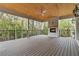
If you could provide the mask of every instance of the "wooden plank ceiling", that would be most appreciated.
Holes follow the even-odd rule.
[[[27,17],[32,18],[36,20],[43,21],[51,19],[56,17],[67,16],[73,16],[73,10],[75,6],[75,4],[55,4],[53,3],[49,4],[41,3],[43,4],[36,3],[38,4],[34,3],[36,4],[30,3],[0,3],[0,11],[3,11],[15,14],[16,15]]]

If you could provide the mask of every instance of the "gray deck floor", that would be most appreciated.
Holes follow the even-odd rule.
[[[20,55],[33,56],[78,56],[79,54],[79,48],[75,39],[67,38],[59,37],[61,38],[54,38],[46,36],[36,36],[29,38],[29,42],[30,43],[25,42],[27,43],[22,43],[22,46],[20,43],[19,47],[18,49],[18,47],[16,49],[12,48],[10,48],[14,50],[10,50],[6,49],[8,50],[9,54],[5,54],[5,52],[2,54],[0,54],[1,55]],[[19,50],[17,49],[21,50],[20,51],[15,52],[11,52],[13,53],[11,54],[9,51],[17,50],[15,49]],[[29,44],[31,45],[29,48]],[[20,49],[22,50],[19,49],[19,48],[22,48]]]
[[[30,48],[28,52],[29,54],[26,55],[42,56],[78,56],[79,54],[79,50],[78,52],[79,48],[75,39],[67,38],[61,38],[63,37],[59,38],[54,38],[48,37],[46,38],[44,40],[44,37],[42,41],[42,39],[41,40],[39,43],[38,42],[36,46],[32,47],[31,46],[31,50]],[[41,36],[38,40],[40,40],[40,38],[42,38]],[[29,53],[29,52],[30,52],[31,53]]]

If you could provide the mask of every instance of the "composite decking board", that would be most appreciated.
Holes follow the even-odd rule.
[[[66,39],[65,41],[65,45],[64,43],[65,46],[64,47],[63,54],[61,55],[66,56],[67,54],[67,44],[68,46],[67,42],[68,43]]]
[[[49,51],[51,51],[50,48],[51,47],[50,44],[48,44],[46,43],[43,47],[43,48],[41,47],[39,48],[38,46],[37,52],[34,54],[33,55],[44,55],[47,54]],[[45,47],[46,46],[46,49],[44,49]],[[39,50],[40,50],[40,53]],[[42,48],[40,49],[40,48]],[[47,44],[47,45],[46,45]]]
[[[72,53],[71,51],[72,54],[70,55],[75,56],[74,51],[74,41],[72,41],[71,48]],[[76,49],[76,51],[77,51],[77,50]]]
[[[50,52],[52,52],[51,49],[48,50],[48,52],[45,53],[45,56],[49,55]],[[56,48],[54,47],[55,49],[57,48],[58,51],[59,47],[58,48],[57,47]],[[51,48],[51,47],[50,47]]]
[[[62,43],[59,39],[58,43],[59,42],[57,51],[56,51],[55,55],[58,55],[61,49],[61,43]]]
[[[73,55],[76,56],[78,55],[76,47],[75,43],[76,44],[75,40],[74,42],[73,40]]]
[[[68,43],[66,39],[64,46],[63,53],[59,55],[63,56],[66,56],[67,54],[67,47]]]
[[[72,54],[72,50],[74,49],[71,49],[72,45],[72,41],[69,42],[71,42],[70,45],[70,57]]]
[[[17,56],[15,55],[29,56],[78,56],[79,54],[79,48],[77,43],[75,39],[63,37],[53,38],[54,37],[49,37],[45,35],[40,35],[38,36],[34,36],[27,39],[22,38],[24,39],[22,41],[22,39],[18,41],[19,40],[14,40],[17,41],[16,44],[14,42],[12,43],[8,43],[10,44],[9,47],[7,47],[8,45],[7,45],[4,43],[6,45],[1,44],[0,45],[0,56],[1,55],[6,55],[4,56],[9,55],[13,55]],[[3,47],[4,45],[6,47],[6,49],[7,50],[1,50],[1,49],[5,49],[4,48],[1,48],[2,47]],[[14,45],[16,46],[12,47]],[[19,45],[15,45],[17,44]],[[19,52],[18,50],[19,48]],[[2,46],[1,45],[3,45],[3,46]]]
[[[74,47],[73,46],[69,47],[71,48],[71,56],[74,56],[74,52],[73,51]],[[73,45],[74,42],[72,41],[71,45]]]
[[[54,52],[53,51],[52,55],[55,55],[57,51],[59,48],[58,42],[55,44],[57,45]],[[54,41],[54,43],[55,43],[55,42]],[[55,46],[54,45],[54,47],[55,47]]]
[[[65,54],[64,50],[66,42],[65,40],[65,42],[63,41],[61,45],[62,45],[61,48],[60,55],[59,53],[60,56],[63,55],[63,51]]]
[[[77,42],[73,41],[74,43],[73,45],[74,49],[73,47],[74,51],[74,55],[77,56],[78,55],[78,51],[76,47],[79,47],[75,45],[77,44],[76,43]]]
[[[78,56],[79,54],[79,47],[77,43],[78,42],[74,40],[76,49],[77,51]]]
[[[61,44],[56,54],[54,55],[58,55],[56,56],[60,55],[60,54],[62,50],[62,46]],[[60,43],[61,43],[61,42],[60,41]]]
[[[73,48],[74,52],[73,50],[74,55],[77,55],[76,49],[74,44],[76,43],[73,41]]]
[[[65,51],[67,42],[66,40],[61,41],[63,42],[62,46],[63,44],[61,51],[60,55],[59,53],[60,56],[64,55],[64,52],[66,55],[66,49]]]
[[[44,48],[47,48],[48,46],[46,47],[46,45],[43,45],[43,47],[42,46],[39,46],[37,45],[37,47],[33,50],[33,48],[32,48],[32,51],[31,51],[32,55],[42,55],[43,54],[43,52],[47,51],[47,49],[45,50]],[[43,48],[43,47],[45,47]],[[40,42],[41,43],[41,42]],[[42,53],[42,54],[41,53]],[[30,55],[31,55],[31,54]]]
[[[50,55],[50,52],[53,52],[51,51],[56,47],[51,44],[49,42],[48,45],[47,43],[48,47],[47,49],[42,49],[45,50],[46,50],[46,52],[42,52],[41,55],[48,56],[46,55]],[[54,43],[53,41],[52,43]],[[54,48],[52,48],[53,46]],[[51,46],[52,46],[52,47],[51,48]]]
[[[68,40],[66,46],[67,46],[67,50],[63,50],[66,51],[66,55],[68,56],[69,52],[69,47],[68,49],[69,44]]]

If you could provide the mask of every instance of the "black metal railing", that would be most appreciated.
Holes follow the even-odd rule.
[[[49,33],[44,30],[0,30],[0,41],[11,40],[17,39],[20,38],[30,37],[31,36],[44,34],[47,35]]]

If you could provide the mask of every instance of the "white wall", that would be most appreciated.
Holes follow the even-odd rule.
[[[50,32],[50,28],[48,28],[48,36],[51,37],[59,37],[59,33],[58,29],[56,29],[56,33]]]

